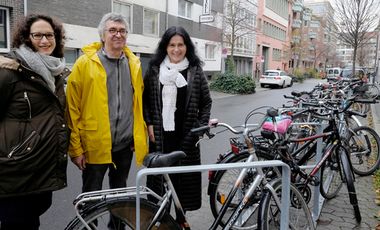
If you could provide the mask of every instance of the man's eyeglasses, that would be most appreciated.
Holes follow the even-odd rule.
[[[112,35],[117,35],[118,32],[121,36],[125,36],[128,32],[127,30],[123,29],[118,30],[114,28],[109,29],[107,31]]]
[[[34,40],[42,40],[44,36],[47,40],[51,40],[55,39],[55,34],[53,33],[30,33],[30,34]]]

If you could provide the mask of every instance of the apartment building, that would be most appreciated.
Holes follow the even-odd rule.
[[[264,70],[271,69],[281,69],[287,71],[289,66],[288,65],[290,46],[290,39],[289,26],[290,28],[289,14],[291,11],[291,1],[285,0],[268,0],[264,1],[258,1],[256,44],[256,56],[254,59],[255,67],[255,76],[257,79]]]
[[[10,25],[22,15],[32,13],[44,13],[59,18],[64,24],[67,37],[65,55],[66,60],[69,65],[72,65],[81,53],[80,48],[87,44],[95,41],[99,41],[99,36],[96,28],[101,18],[104,14],[112,11],[122,13],[128,20],[130,27],[128,35],[127,43],[133,52],[140,57],[143,67],[143,71],[145,71],[151,56],[155,51],[157,45],[162,35],[167,28],[174,25],[183,27],[187,30],[196,46],[198,54],[204,62],[204,71],[208,76],[221,70],[222,30],[223,0],[214,0],[207,6],[211,9],[207,12],[215,19],[204,23],[200,23],[200,15],[204,14],[203,12],[204,0],[198,0],[84,0],[79,1],[75,0],[41,0],[37,1],[19,0],[0,0],[0,19],[4,16],[6,20],[5,22]],[[12,26],[2,26],[0,21],[0,30],[3,28],[3,40],[0,32],[0,52],[8,52],[10,45],[5,45],[2,51],[1,42],[9,43]]]
[[[379,58],[376,53],[378,49],[378,32],[367,32],[365,35],[367,38],[366,42],[358,48],[356,56],[356,66],[366,67],[374,70],[378,64],[376,61]],[[348,67],[352,66],[353,62],[353,47],[341,41],[337,41],[337,58],[339,61],[338,63],[340,67]]]
[[[256,45],[256,37],[255,28],[257,12],[257,0],[225,0],[223,23],[223,43],[225,54],[225,59],[230,58],[233,54],[234,64],[236,69],[236,73],[240,75],[252,75],[253,71],[253,65],[254,53]]]
[[[320,26],[313,29],[317,34],[316,39],[313,40],[314,46],[318,48],[316,51],[317,52],[314,58],[314,65],[316,62],[316,68],[323,68],[337,66],[340,60],[337,56],[337,52],[336,23],[334,19],[334,10],[329,0],[305,0],[305,7],[310,9],[312,11],[313,19],[312,24],[317,21]]]

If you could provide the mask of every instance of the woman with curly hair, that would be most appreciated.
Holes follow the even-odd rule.
[[[33,230],[39,229],[40,223],[39,217],[51,206],[52,198],[52,192],[66,187],[66,176],[68,137],[69,133],[64,118],[65,101],[64,82],[65,77],[69,74],[69,70],[65,68],[65,61],[63,57],[64,35],[62,24],[45,15],[29,15],[20,22],[14,34],[12,43],[13,49],[7,56],[0,56],[0,179],[0,230],[26,229]]]

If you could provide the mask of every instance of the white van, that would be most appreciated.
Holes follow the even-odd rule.
[[[338,67],[333,67],[335,68],[327,68],[326,73],[327,81],[337,81],[337,80],[340,75],[342,71],[342,69]]]

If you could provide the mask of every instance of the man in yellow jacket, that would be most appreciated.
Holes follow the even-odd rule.
[[[71,131],[69,154],[74,164],[82,171],[83,187],[83,192],[98,190],[102,189],[102,183],[105,173],[109,169],[109,176],[110,188],[125,187],[132,159],[133,147],[135,152],[137,164],[140,165],[148,151],[147,144],[147,133],[142,111],[142,98],[143,84],[141,64],[139,60],[126,45],[126,39],[128,31],[128,24],[122,15],[114,13],[104,15],[98,27],[101,42],[96,42],[81,48],[84,54],[76,62],[69,77],[66,91],[67,95],[67,106],[68,124]]]

